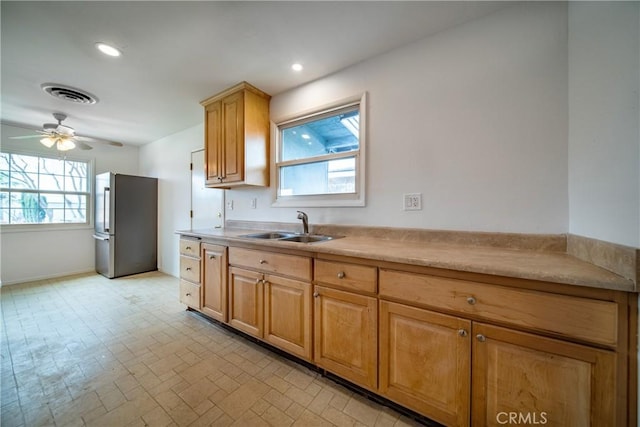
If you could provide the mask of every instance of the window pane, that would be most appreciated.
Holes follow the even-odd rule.
[[[66,195],[65,198],[65,208],[66,206],[65,222],[86,222],[87,202],[87,196],[83,195]]]
[[[308,121],[300,125],[284,128],[282,132],[281,161],[302,159],[327,154],[354,151],[359,150],[359,111],[353,111],[343,112],[321,119]]]
[[[11,222],[26,223],[39,223],[44,222],[47,217],[46,204],[43,206],[37,193],[14,192],[11,195],[10,205],[11,211]]]
[[[65,177],[64,190],[70,192],[87,192],[87,187],[88,181],[86,178],[78,177]]]
[[[287,196],[329,194],[355,193],[355,157],[325,161],[306,164],[283,167],[280,170],[280,196]]]
[[[40,173],[54,175],[65,175],[65,160],[46,158],[40,158]]]
[[[38,157],[12,154],[11,157],[11,170],[19,172],[29,172],[38,173]]]
[[[0,224],[7,224],[9,221],[9,199],[10,197],[8,192],[4,191],[0,192]]]
[[[58,191],[63,191],[64,180],[64,176],[58,175],[40,174],[40,182],[39,189],[43,190]]]
[[[0,187],[6,188],[9,184],[9,162],[10,158],[9,154],[5,153],[0,153]]]

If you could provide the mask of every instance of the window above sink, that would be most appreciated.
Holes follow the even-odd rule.
[[[333,105],[324,107],[277,123],[277,137],[275,163],[277,190],[274,206],[299,207],[306,206],[365,206],[365,188],[366,106],[366,95],[364,95]]]

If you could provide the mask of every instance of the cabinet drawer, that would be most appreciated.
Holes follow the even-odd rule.
[[[180,256],[180,277],[191,282],[198,283],[200,282],[200,260],[198,259],[184,256]]]
[[[618,307],[616,303],[572,296],[553,294],[537,291],[514,289],[474,282],[381,269],[380,274],[380,296],[391,298],[420,306],[425,306],[471,314],[484,318],[536,330],[545,331],[609,346],[617,346],[618,324]]]
[[[311,258],[301,256],[276,253],[232,247],[229,250],[229,264],[236,266],[240,266],[265,272],[298,278],[302,280],[311,280],[312,268],[312,262]]]
[[[184,280],[180,280],[180,302],[193,308],[197,309],[201,309],[200,300],[200,286],[196,284]]]
[[[196,258],[200,258],[200,242],[198,241],[185,239],[181,239],[179,243],[180,247],[180,254]]]
[[[315,279],[317,283],[327,284],[349,290],[353,290],[372,293],[376,293],[377,275],[377,267],[320,260],[315,263]]]

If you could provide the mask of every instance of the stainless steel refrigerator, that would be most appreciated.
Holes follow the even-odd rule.
[[[108,278],[112,278],[156,270],[157,266],[157,215],[158,183],[156,178],[141,177],[107,172],[96,176],[95,223],[95,267],[97,272]]]

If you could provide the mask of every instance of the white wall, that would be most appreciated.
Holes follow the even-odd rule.
[[[7,285],[35,280],[62,276],[94,270],[94,244],[92,226],[61,230],[16,231],[10,227],[2,226],[0,230],[0,280],[3,285]],[[68,155],[75,158],[94,161],[96,173],[108,171],[135,175],[138,171],[138,148],[127,146],[120,148],[94,145],[94,149],[89,151],[75,150]],[[8,136],[25,135],[24,129],[1,125],[1,141],[3,150],[17,150],[30,152],[35,154],[42,153],[51,154],[51,151],[45,148],[35,140],[11,140]]]
[[[271,105],[272,120],[367,91],[369,95],[368,126],[367,206],[363,208],[307,208],[311,222],[448,229],[546,233],[566,233],[568,226],[567,165],[567,4],[531,3],[515,5],[388,53],[272,98]],[[296,222],[295,209],[271,208],[273,193],[268,189],[240,189],[227,192],[227,200],[234,199],[234,211],[226,211],[227,219]],[[402,193],[423,193],[423,211],[402,212]],[[258,209],[250,209],[249,200],[258,197]]]
[[[569,172],[570,232],[576,234],[636,247],[640,246],[640,125],[639,112],[640,96],[640,2],[569,2]]]
[[[190,191],[191,179],[190,164],[192,151],[202,149],[204,145],[204,125],[202,124],[161,139],[140,148],[140,174],[158,178],[159,198],[158,265],[159,270],[174,276],[179,276],[179,240],[175,230],[190,228],[190,219],[189,214],[191,202],[191,195]]]

